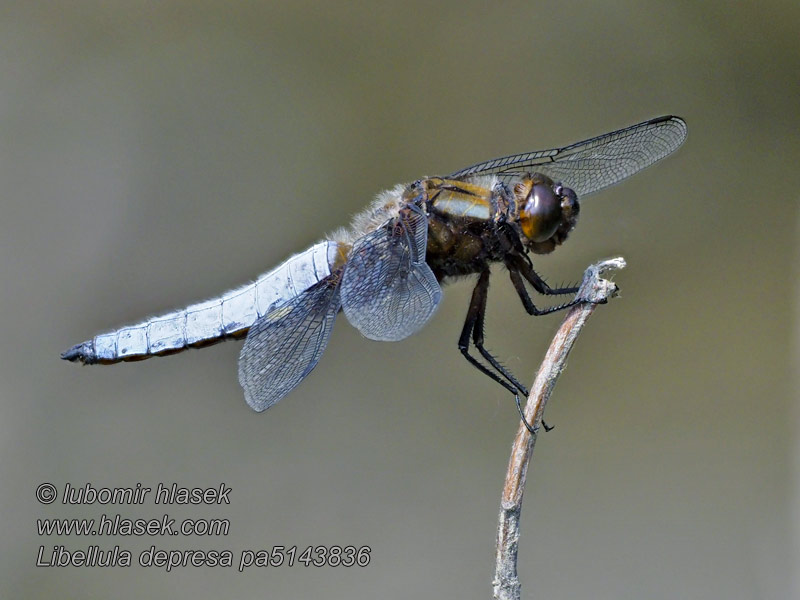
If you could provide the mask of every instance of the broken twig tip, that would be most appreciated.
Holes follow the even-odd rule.
[[[579,293],[582,299],[591,303],[598,304],[607,302],[609,298],[616,296],[619,288],[611,281],[602,278],[603,274],[624,268],[627,264],[621,256],[596,263],[586,269],[581,287]]]

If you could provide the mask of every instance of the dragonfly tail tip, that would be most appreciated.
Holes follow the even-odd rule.
[[[75,345],[61,353],[61,359],[73,362],[79,362],[85,364],[91,364],[94,362],[93,357],[93,353],[89,351],[91,347],[90,342],[82,342],[82,343]]]

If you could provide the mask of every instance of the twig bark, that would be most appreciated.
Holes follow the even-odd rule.
[[[554,337],[537,374],[524,410],[526,419],[534,428],[534,435],[521,422],[513,444],[502,496],[497,539],[495,575],[493,582],[493,595],[498,600],[519,600],[521,596],[521,585],[517,571],[517,557],[520,534],[520,515],[527,472],[546,404],[558,378],[565,367],[568,355],[587,320],[599,303],[604,303],[617,292],[617,285],[600,277],[606,271],[624,268],[626,262],[621,257],[593,264],[586,270],[578,296],[586,301],[571,308]]]

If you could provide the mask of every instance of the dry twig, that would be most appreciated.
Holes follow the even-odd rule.
[[[521,422],[513,444],[502,496],[498,530],[495,574],[493,584],[494,599],[503,600],[519,600],[521,596],[521,586],[517,572],[517,557],[520,533],[519,526],[522,502],[528,467],[547,402],[558,378],[565,366],[567,357],[585,323],[598,304],[605,302],[617,293],[617,285],[600,277],[606,271],[624,268],[626,262],[621,257],[593,264],[587,269],[578,296],[587,301],[571,308],[554,337],[537,374],[525,407],[525,417],[536,433],[531,434]]]

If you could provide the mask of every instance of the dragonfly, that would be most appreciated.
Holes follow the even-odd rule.
[[[442,300],[442,285],[467,275],[477,277],[457,347],[467,361],[514,395],[521,416],[519,395],[528,396],[527,388],[485,348],[484,329],[491,265],[500,262],[505,268],[525,310],[531,315],[549,314],[582,302],[577,287],[551,287],[534,269],[531,255],[551,253],[566,240],[578,221],[580,199],[617,183],[673,153],[684,141],[688,131],[684,120],[675,116],[663,116],[563,147],[515,154],[482,162],[444,176],[426,177],[378,194],[370,206],[343,228],[247,284],[215,298],[94,337],[61,353],[64,360],[88,364],[110,364],[172,354],[190,348],[200,348],[230,339],[245,339],[239,360],[238,376],[247,404],[258,413],[276,404],[310,374],[322,356],[339,312],[369,340],[399,341],[419,331],[433,316]],[[566,302],[540,309],[533,301],[528,287],[543,296],[574,296]]]

